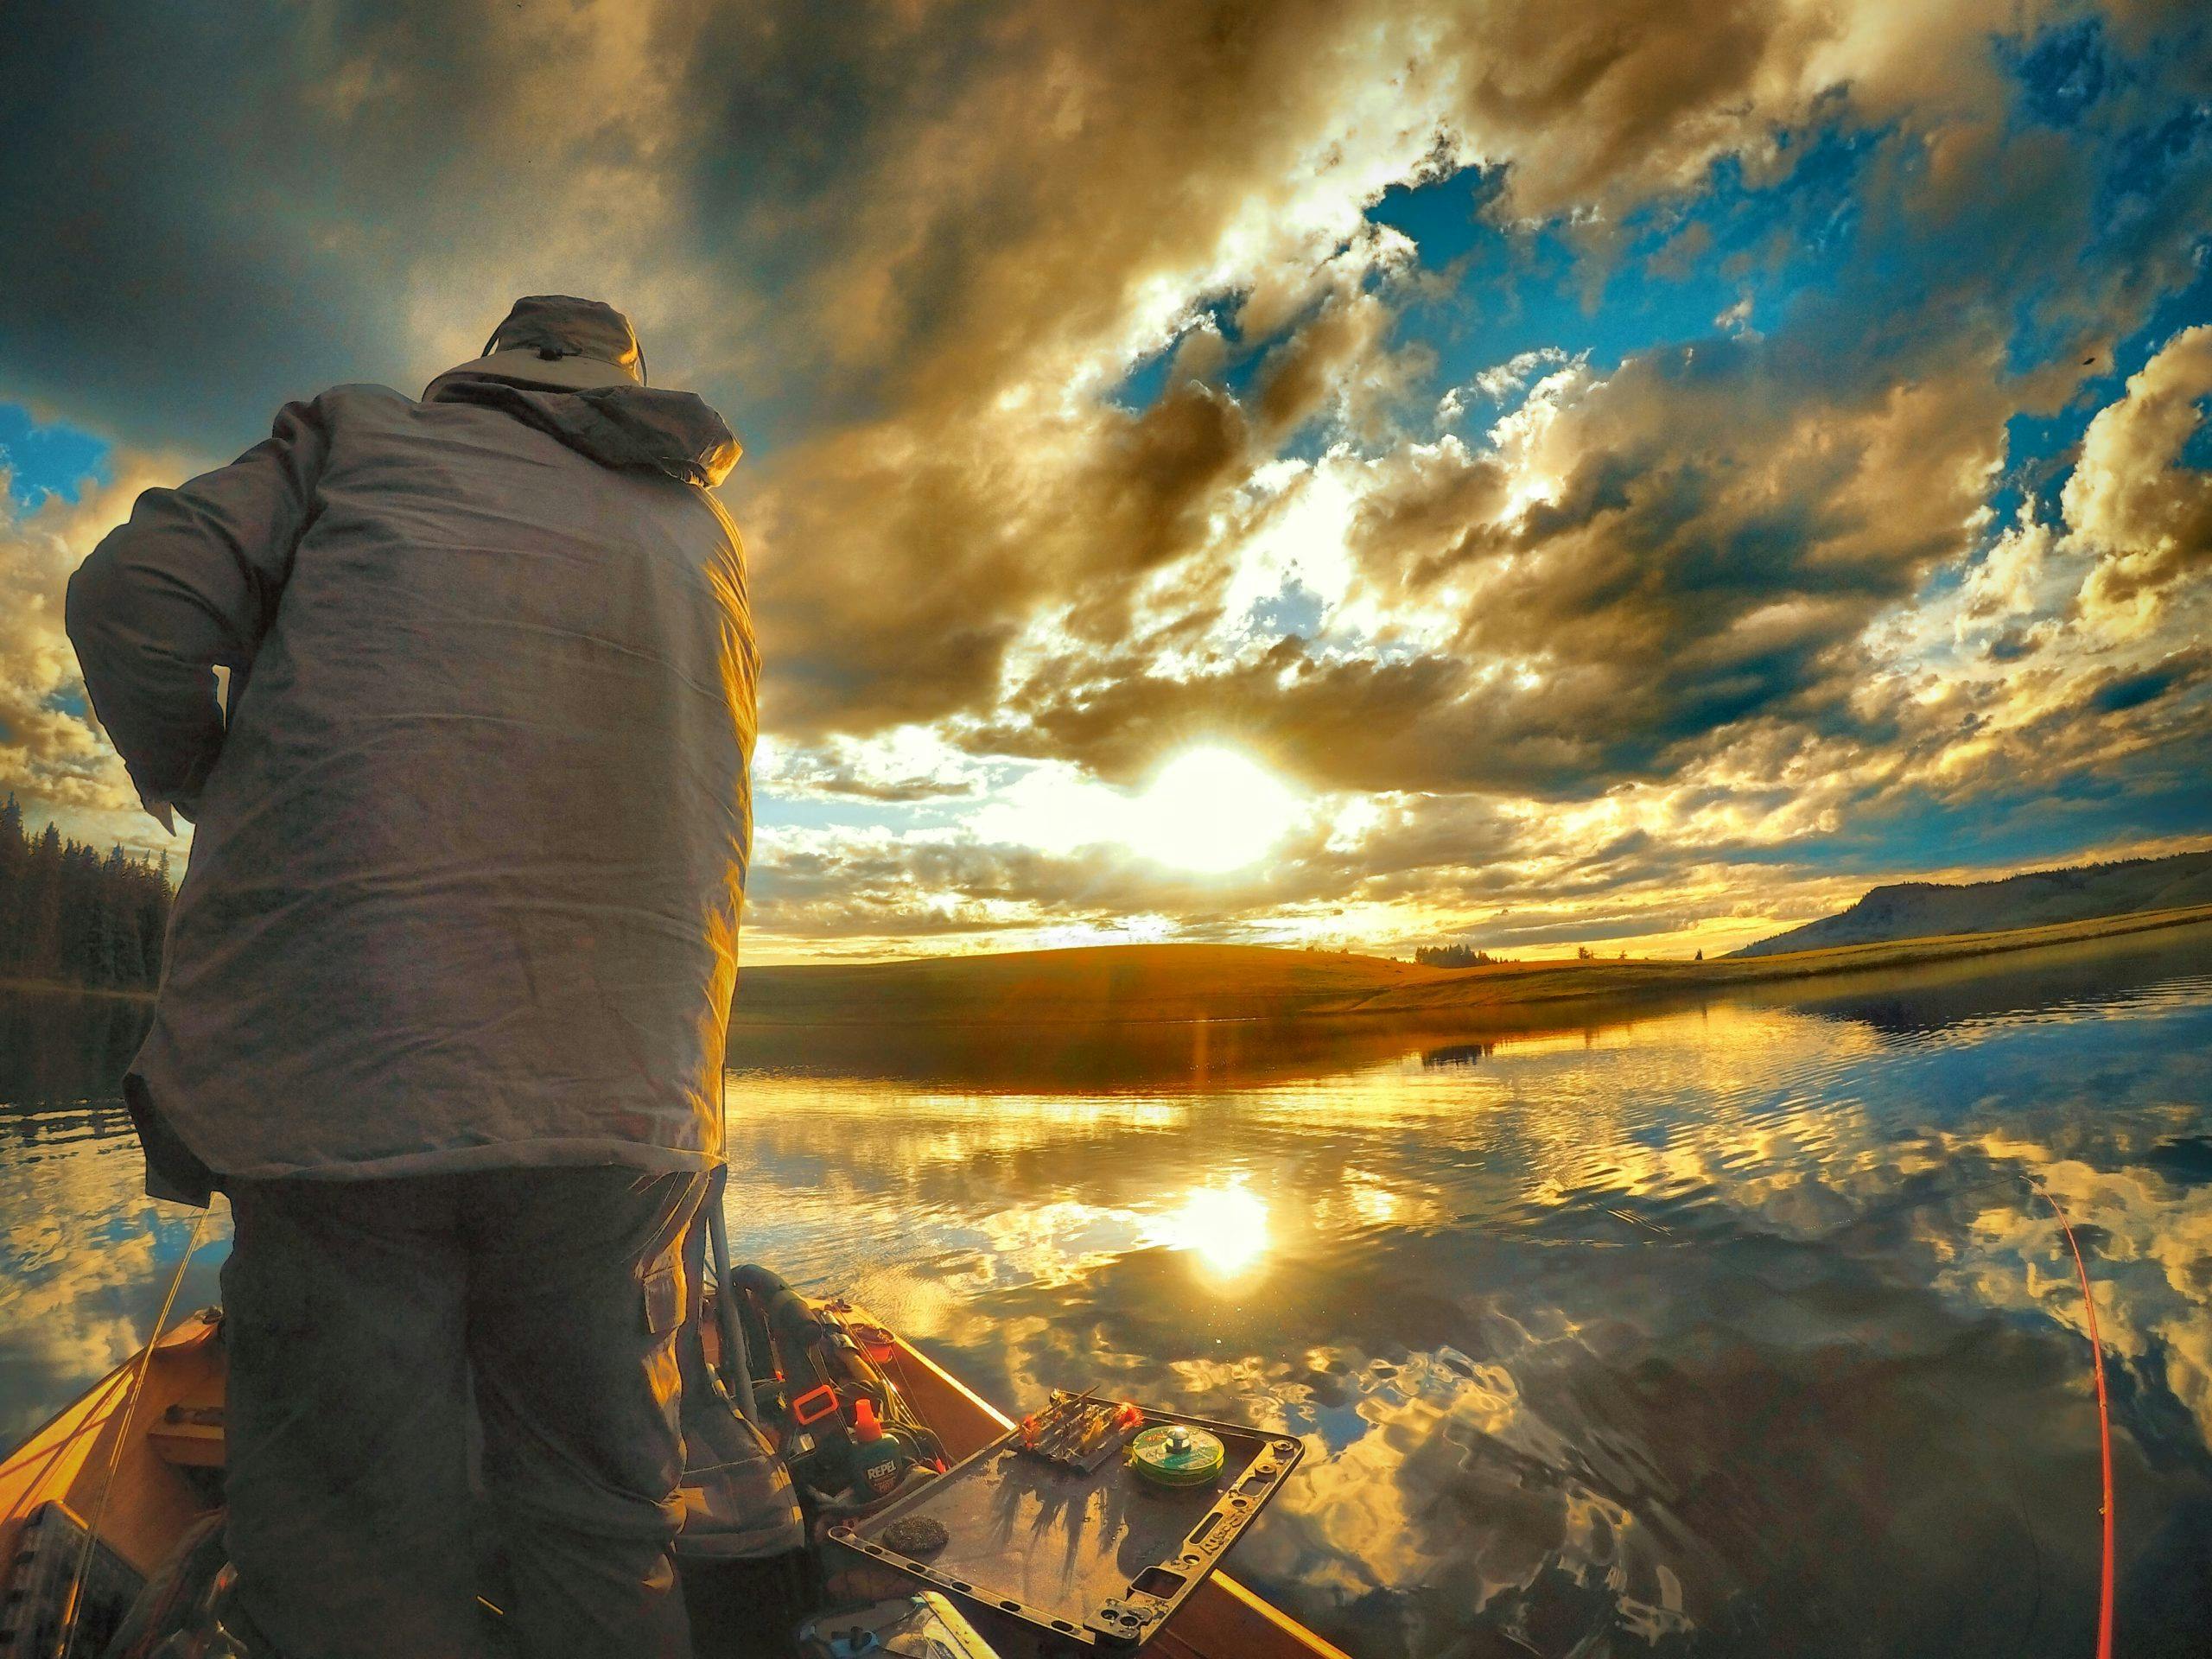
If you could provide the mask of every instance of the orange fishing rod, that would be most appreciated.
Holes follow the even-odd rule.
[[[2037,1182],[2035,1190],[2043,1196],[2060,1225],[2074,1257],[2087,1312],[2100,1430],[2102,1471],[2102,1554],[2097,1652],[2097,1659],[2112,1659],[2113,1634],[2115,1509],[2108,1405],[2095,1306],[2081,1250],[2068,1218],[2049,1191]]]

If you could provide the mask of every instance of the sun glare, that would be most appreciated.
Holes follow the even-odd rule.
[[[1296,795],[1249,758],[1224,748],[1210,747],[1185,751],[1165,766],[1147,791],[1135,802],[1122,839],[1134,851],[1166,864],[1204,873],[1223,873],[1249,865],[1262,857],[1284,834],[1299,805]]]
[[[1255,863],[1282,838],[1306,804],[1301,797],[1247,756],[1223,747],[1208,746],[1182,752],[1169,760],[1141,793],[1132,794],[1059,766],[1037,766],[974,814],[974,830],[985,838],[1065,855],[1083,848],[1117,844],[1160,864],[1202,874],[1224,874]]]
[[[1213,1276],[1233,1279],[1264,1256],[1268,1246],[1268,1211],[1264,1201],[1238,1180],[1225,1186],[1194,1188],[1179,1208],[1160,1219],[1159,1237],[1171,1248],[1187,1252]]]

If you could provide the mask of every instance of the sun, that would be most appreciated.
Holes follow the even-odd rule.
[[[1166,864],[1201,873],[1217,874],[1240,868],[1258,861],[1286,832],[1300,805],[1298,796],[1247,756],[1217,746],[1182,752],[1163,768],[1144,794],[1134,800],[1122,839],[1133,851]]]

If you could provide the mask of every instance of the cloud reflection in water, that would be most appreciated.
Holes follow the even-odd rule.
[[[1348,1032],[1340,1043],[1217,1031],[1179,1083],[1167,1034],[1134,1039],[1118,1080],[1108,1042],[1084,1049],[1079,1084],[1054,1087],[1050,1034],[997,1033],[998,1054],[933,1074],[929,1053],[740,1065],[729,1084],[734,1242],[806,1286],[849,1289],[1006,1404],[1087,1382],[1303,1436],[1309,1460],[1238,1554],[1236,1569],[1363,1659],[1497,1654],[2005,1654],[2079,1651],[2094,1611],[2096,1452],[2081,1307],[2063,1243],[2029,1184],[2044,1183],[2082,1228],[2111,1356],[2120,1509],[2121,1629],[2132,1654],[2190,1651],[2212,1609],[2212,967],[2201,944],[2158,941],[1736,1001],[1548,1036]],[[184,1228],[137,1195],[137,1161],[104,1078],[130,1043],[91,1013],[81,1034],[48,1005],[5,1016],[0,1401],[19,1431],[67,1401],[137,1341]],[[213,1249],[196,1265],[187,1302],[213,1296]]]

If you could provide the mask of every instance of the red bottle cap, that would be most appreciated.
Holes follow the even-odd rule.
[[[853,1408],[855,1437],[862,1443],[871,1442],[883,1438],[884,1431],[876,1416],[872,1401],[863,1395],[855,1401]]]

